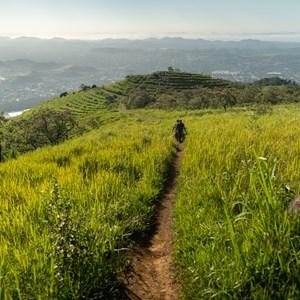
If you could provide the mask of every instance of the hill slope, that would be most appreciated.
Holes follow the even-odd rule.
[[[228,81],[211,77],[207,75],[187,73],[172,70],[174,71],[163,71],[145,75],[133,75],[127,76],[125,80],[119,81],[99,87],[90,88],[85,86],[82,91],[72,93],[64,97],[58,97],[36,107],[37,109],[44,108],[50,108],[60,110],[69,110],[76,118],[80,119],[93,116],[96,114],[114,110],[144,108],[175,109],[192,109],[225,108],[235,105],[253,104],[262,103],[267,104],[294,103],[300,101],[300,87],[294,84],[283,84],[283,82],[290,83],[290,81],[280,80],[276,78],[269,78],[255,84],[245,84]]]
[[[125,299],[119,295],[124,289],[122,283],[128,281],[123,273],[128,265],[127,250],[132,248],[134,238],[147,229],[155,212],[154,207],[168,177],[175,147],[170,130],[176,118],[183,118],[189,131],[184,148],[184,155],[178,179],[179,186],[174,215],[174,235],[176,239],[173,252],[185,299],[224,299],[224,295],[231,299],[299,299],[300,289],[298,255],[300,248],[298,218],[287,218],[287,205],[299,191],[299,106],[275,108],[273,114],[254,114],[250,110],[207,114],[203,111],[168,112],[149,110],[132,110],[122,114],[125,118],[55,147],[48,147],[0,164],[1,252],[0,273],[5,275],[0,281],[0,298],[49,299]],[[165,290],[160,279],[158,286],[161,293]]]
[[[100,110],[116,109],[119,104],[123,104],[127,107],[134,108],[138,108],[150,106],[154,106],[157,98],[163,94],[176,93],[184,91],[195,90],[201,88],[208,88],[210,89],[236,86],[236,84],[220,79],[213,78],[207,75],[186,73],[182,72],[169,72],[158,72],[147,75],[133,75],[127,76],[125,80],[120,81],[110,84],[105,85],[101,87],[89,88],[83,91],[70,94],[64,97],[60,97],[52,99],[45,103],[36,107],[39,108],[51,108],[61,110],[70,110],[73,115],[80,118]],[[138,98],[151,99],[151,101],[134,101]]]
[[[63,139],[76,136],[107,123],[119,119],[122,112],[127,109],[146,108],[151,108],[171,110],[186,109],[227,109],[235,105],[272,104],[300,102],[300,87],[296,85],[280,85],[281,81],[275,86],[234,83],[220,79],[213,78],[207,75],[187,73],[171,70],[170,71],[158,72],[146,75],[130,75],[124,80],[98,87],[94,86],[90,87],[83,85],[80,92],[65,93],[33,108],[21,117],[11,121],[5,127],[2,142],[3,146],[1,157],[14,157],[15,150],[22,153],[29,151],[26,145],[31,144],[33,149],[49,144],[55,144],[61,142],[62,138],[55,138],[61,135],[62,128],[65,133]],[[49,140],[49,129],[53,131]],[[48,121],[44,123],[46,115]]]

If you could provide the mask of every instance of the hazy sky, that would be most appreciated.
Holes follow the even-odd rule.
[[[167,34],[191,33],[207,35],[214,32],[222,34],[235,33],[233,34],[248,33],[283,32],[300,32],[300,21],[299,17],[300,7],[300,0],[209,0],[0,0],[0,36],[34,36],[51,37],[55,36],[68,37],[91,37],[120,34],[152,35]]]

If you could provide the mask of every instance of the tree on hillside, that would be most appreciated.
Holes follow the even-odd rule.
[[[82,91],[86,91],[90,89],[91,89],[91,87],[87,85],[83,84],[81,84],[79,88],[81,92]]]
[[[128,108],[143,108],[148,106],[152,104],[155,100],[150,94],[145,91],[144,92],[141,88],[130,93],[128,97],[127,104]]]
[[[226,112],[228,108],[233,106],[237,103],[237,99],[236,98],[230,91],[226,90],[222,92],[219,95],[221,103],[225,111]]]
[[[0,126],[2,126],[6,121],[6,119],[3,112],[1,112],[0,115]]]
[[[263,103],[266,103],[277,104],[281,102],[281,98],[278,88],[277,90],[273,87],[266,87],[262,89],[262,93],[261,98]]]
[[[60,94],[60,98],[68,96],[68,92],[64,92]]]
[[[0,116],[0,162],[4,161],[3,160],[2,141],[3,143],[2,139],[3,141],[3,126],[6,121],[6,120],[3,113],[1,113]]]
[[[238,103],[240,104],[249,103],[254,103],[259,102],[259,98],[260,90],[258,87],[254,86],[246,86],[246,87],[242,89],[237,98],[238,98]]]

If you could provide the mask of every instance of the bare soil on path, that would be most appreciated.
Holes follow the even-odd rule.
[[[136,238],[137,246],[130,255],[132,260],[131,269],[127,277],[128,282],[125,288],[126,299],[135,300],[175,300],[179,299],[179,284],[176,280],[174,275],[172,261],[173,229],[172,231],[172,211],[177,189],[177,183],[182,155],[182,147],[178,146],[174,159],[170,167],[168,177],[163,191],[157,205],[155,214],[154,223],[149,231],[145,236]]]

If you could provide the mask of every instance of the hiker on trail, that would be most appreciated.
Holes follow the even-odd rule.
[[[176,123],[173,128],[174,135],[177,142],[181,143],[183,142],[185,137],[187,133],[186,127],[185,126],[182,120],[177,120]]]

